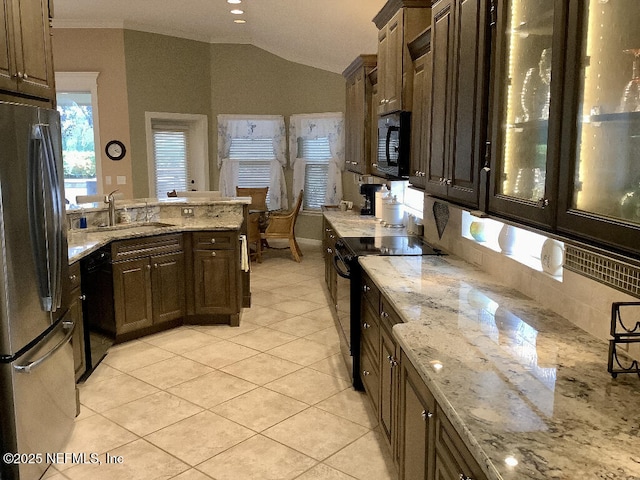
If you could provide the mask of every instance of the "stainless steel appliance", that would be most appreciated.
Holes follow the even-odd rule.
[[[401,179],[409,177],[410,169],[410,112],[398,112],[382,116],[378,120],[378,149],[376,162],[373,166],[378,170],[375,173],[390,179]]]
[[[34,480],[40,478],[48,466],[46,453],[60,451],[70,434],[76,412],[76,398],[72,349],[69,342],[75,325],[68,315],[69,283],[59,114],[54,110],[0,102],[0,397],[1,412],[0,443],[2,450],[0,461],[0,479],[5,480]]]
[[[360,211],[361,215],[370,215],[374,216],[382,212],[376,212],[375,205],[375,193],[381,189],[382,184],[362,184],[360,187],[360,193],[364,199],[364,204]]]
[[[366,255],[405,255],[409,256],[422,255],[442,255],[442,251],[425,243],[420,237],[403,235],[395,236],[359,237],[346,237],[338,239],[335,245],[335,254],[333,260],[333,264],[338,276],[337,289],[337,303],[336,308],[341,339],[341,353],[347,365],[352,365],[351,374],[354,387],[359,390],[363,390],[362,382],[359,374],[360,370],[360,296],[361,268],[358,262],[358,257]]]

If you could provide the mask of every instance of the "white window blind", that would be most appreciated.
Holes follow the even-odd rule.
[[[159,123],[152,126],[153,135],[155,166],[155,176],[156,196],[163,196],[165,192],[174,190],[181,191],[188,190],[191,177],[189,155],[189,128],[185,126]]]
[[[272,138],[260,138],[256,139],[244,138],[233,138],[231,142],[229,154],[230,160],[235,160],[239,161],[238,175],[238,186],[245,188],[254,188],[269,187],[271,182],[271,161],[276,158]],[[267,197],[267,204],[269,201],[269,191]]]
[[[325,198],[328,178],[328,168],[331,155],[330,147],[328,137],[323,137],[312,139],[298,137],[298,156],[306,159],[305,173],[304,192],[303,209],[308,210],[319,210],[325,202]]]

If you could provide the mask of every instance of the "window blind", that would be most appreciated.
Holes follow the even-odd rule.
[[[155,179],[156,195],[160,197],[165,193],[173,190],[182,191],[187,191],[191,177],[189,161],[189,130],[187,126],[169,125],[156,125],[152,126],[153,135],[155,166]]]
[[[271,182],[271,161],[276,158],[272,138],[259,138],[255,139],[245,138],[232,138],[229,155],[229,159],[239,161],[238,176],[238,186],[245,188],[254,188],[269,187]],[[269,191],[267,197],[267,204],[269,201]]]
[[[298,138],[298,156],[306,159],[305,173],[304,192],[303,209],[308,210],[319,210],[325,201],[328,177],[328,168],[331,155],[330,147],[328,137],[314,138],[316,139],[302,138]]]

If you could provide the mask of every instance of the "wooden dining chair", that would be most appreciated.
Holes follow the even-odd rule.
[[[302,205],[303,195],[303,189],[299,194],[294,208],[288,212],[284,213],[272,213],[269,218],[269,222],[262,237],[267,240],[272,239],[287,239],[289,244],[288,248],[290,248],[293,257],[295,261],[300,262],[303,255],[295,237],[295,225],[299,211]]]
[[[249,252],[252,259],[255,258],[258,263],[262,263],[262,240],[259,223],[260,217],[260,213],[254,212],[256,213],[250,213],[248,217],[247,240],[250,248],[255,243],[255,250]]]
[[[268,210],[266,202],[266,198],[268,193],[268,187],[258,188],[240,187],[236,186],[236,195],[239,197],[251,197],[252,201],[249,207],[249,211],[265,212]]]

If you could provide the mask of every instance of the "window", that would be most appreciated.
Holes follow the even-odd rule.
[[[190,181],[192,177],[190,172],[189,149],[189,127],[156,123],[152,125],[153,135],[155,166],[154,172],[155,188],[157,195],[174,190],[179,191],[185,191],[190,189]]]
[[[255,188],[270,187],[271,167],[271,161],[276,159],[273,144],[273,140],[269,138],[232,138],[229,153],[229,159],[238,161],[238,171],[237,186],[245,188]],[[267,204],[269,204],[269,191],[267,197]]]
[[[100,145],[99,138],[97,103],[97,73],[89,72],[56,72],[57,93],[56,97],[57,107],[60,117],[62,140],[65,197],[69,203],[76,203],[76,197],[80,195],[90,195],[102,192],[102,187],[98,179],[100,175],[100,156],[96,154],[96,146]]]
[[[298,137],[299,144],[298,151],[300,156],[306,159],[305,170],[303,210],[319,210],[325,202],[325,198],[328,179],[328,171],[331,154],[328,137],[309,139]]]
[[[207,117],[203,115],[146,112],[147,151],[149,178],[149,196],[166,197],[167,193],[172,191],[209,190],[208,150],[207,131]]]

